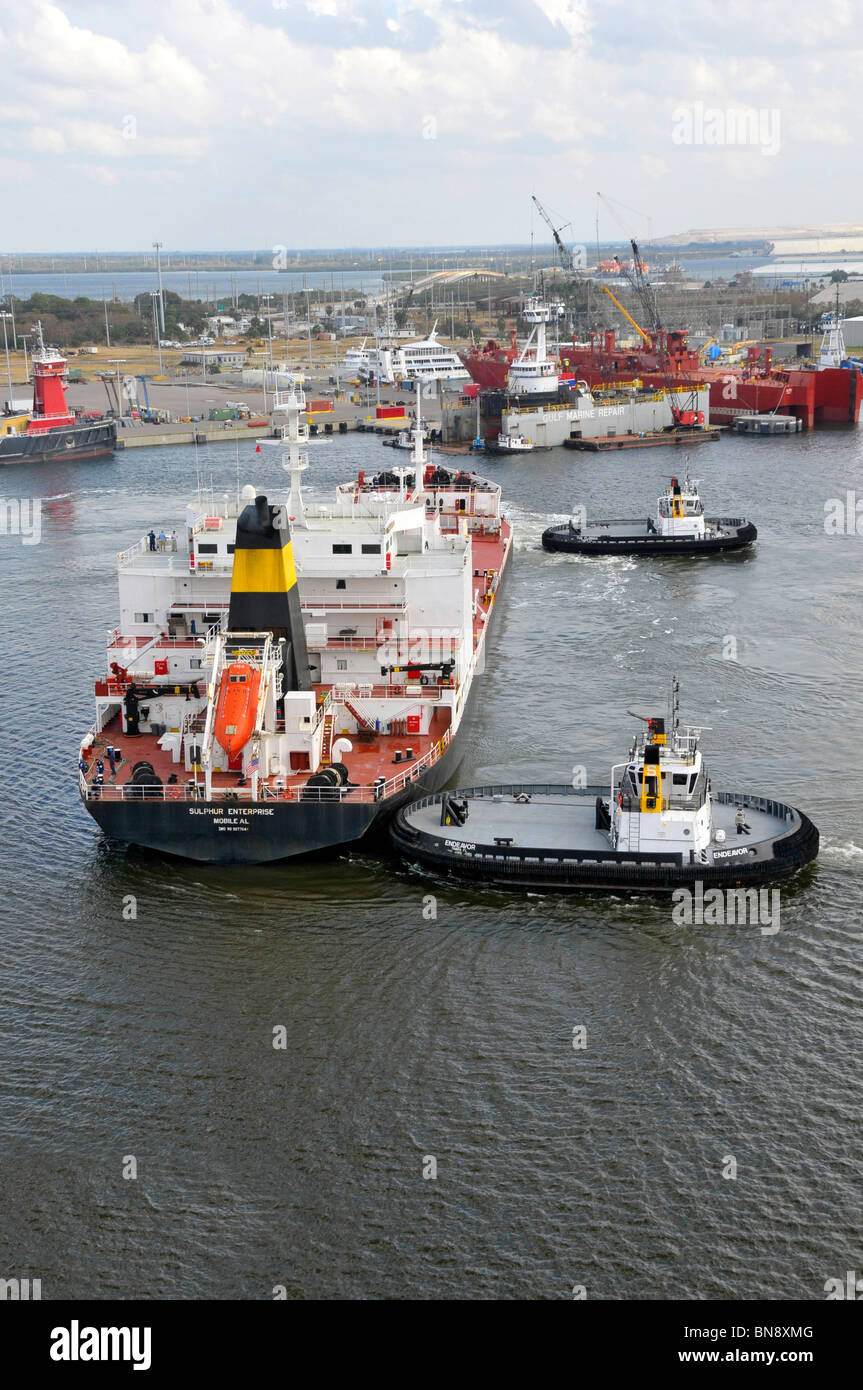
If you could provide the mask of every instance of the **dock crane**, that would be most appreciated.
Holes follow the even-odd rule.
[[[655,295],[651,290],[647,280],[639,246],[633,237],[630,241],[633,256],[631,267],[621,266],[621,271],[635,292],[645,311],[653,335],[649,338],[618,303],[620,309],[637,329],[646,343],[652,344],[660,362],[668,396],[674,428],[691,428],[701,423],[697,406],[697,391],[692,391],[685,407],[681,408],[675,400],[678,388],[673,376],[668,348],[660,317]]]
[[[546,223],[551,231],[554,245],[557,249],[563,266],[574,275],[578,275],[584,266],[577,264],[576,254],[566,247],[560,235],[560,231],[566,228],[557,229],[550,215],[536,195],[530,195],[540,215]]]
[[[648,333],[645,332],[628,312],[608,287],[603,284],[602,289],[610,298],[624,317],[636,330],[640,335],[646,345],[651,346],[651,339]]]

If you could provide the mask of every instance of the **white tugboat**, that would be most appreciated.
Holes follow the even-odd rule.
[[[485,446],[487,452],[492,454],[509,455],[528,453],[534,451],[535,445],[530,439],[521,434],[508,434],[500,433],[495,440],[487,440]]]
[[[398,811],[391,828],[391,839],[406,859],[456,874],[482,879],[498,886],[668,891],[689,885],[748,886],[787,876],[816,859],[820,833],[804,813],[774,799],[743,793],[713,792],[700,747],[701,728],[680,725],[678,681],[673,679],[668,717],[638,716],[648,727],[634,738],[627,760],[614,766],[606,785],[505,784],[441,793]]]
[[[701,555],[741,549],[753,543],[757,537],[756,527],[744,518],[706,518],[698,487],[698,480],[689,477],[688,460],[682,482],[675,476],[671,477],[667,488],[658,499],[655,517],[644,520],[607,520],[590,523],[574,518],[564,524],[548,528],[543,534],[542,542],[545,549],[588,555]]]

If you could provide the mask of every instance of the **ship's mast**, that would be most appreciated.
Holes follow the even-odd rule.
[[[291,484],[288,502],[288,510],[291,526],[302,528],[306,526],[301,482],[302,474],[309,466],[307,454],[300,449],[300,445],[308,440],[308,428],[301,420],[301,415],[306,406],[305,391],[292,379],[285,393],[276,392],[273,416],[284,415],[287,421],[281,441],[260,441],[271,446],[282,447],[286,441],[289,449],[282,453],[282,467],[290,473]]]
[[[414,431],[414,444],[412,456],[412,461],[416,470],[416,476],[415,483],[418,488],[421,484],[421,470],[427,461],[427,457],[423,445],[423,434],[421,405],[422,385],[422,378],[418,375],[416,379],[416,405]]]
[[[846,355],[846,350],[841,326],[840,301],[839,283],[836,284],[836,299],[834,311],[826,316],[824,331],[820,348],[818,365],[819,369],[840,367]]]

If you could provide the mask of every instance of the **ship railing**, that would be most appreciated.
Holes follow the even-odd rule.
[[[460,639],[434,635],[434,627],[427,630],[414,630],[406,634],[378,633],[364,635],[350,634],[328,635],[325,644],[310,643],[315,651],[321,646],[335,649],[367,651],[371,649],[377,652],[382,645],[399,655],[398,665],[410,666],[416,664],[410,660],[409,653],[418,650],[446,658],[456,655],[460,646]],[[430,656],[423,655],[416,658],[416,662],[431,660]]]
[[[143,557],[149,565],[155,565],[162,571],[189,573],[189,556],[184,544],[178,551],[157,549],[152,552],[149,547],[149,540],[146,535],[140,542],[124,551],[117,553],[118,568],[134,564],[136,560]]]
[[[355,600],[345,600],[333,599],[328,595],[317,600],[310,598],[301,603],[301,610],[319,612],[325,617],[327,611],[331,610],[342,611],[405,611],[407,607],[407,602],[406,598],[390,600],[360,598]]]
[[[205,639],[192,635],[160,635],[156,639],[126,634],[120,634],[115,630],[108,630],[106,634],[106,650],[119,652],[132,650],[134,660],[145,651],[152,651],[160,648],[173,651],[185,648],[194,649],[200,647]]]
[[[396,774],[378,784],[345,788],[308,788],[303,784],[287,787],[266,783],[260,787],[257,802],[253,797],[251,787],[213,787],[208,804],[251,805],[272,801],[305,802],[318,800],[353,803],[383,800],[405,790],[442,757],[451,741],[451,730],[447,730],[422,758],[401,764]],[[107,783],[99,788],[89,784],[79,769],[79,787],[82,797],[89,801],[199,802],[205,800],[204,783],[180,782],[158,786],[142,786],[130,783],[118,785]]]
[[[769,816],[779,819],[789,820],[794,819],[796,813],[793,807],[773,799],[753,794],[719,791],[712,794],[712,799],[718,803],[728,805],[741,805],[745,808],[761,812]]]
[[[454,683],[447,684],[435,682],[424,686],[419,682],[402,684],[375,684],[360,682],[352,683],[338,683],[333,688],[333,699],[338,703],[344,703],[345,698],[352,701],[369,699],[380,700],[385,699],[407,701],[427,700],[434,701],[440,700],[443,692],[454,688]]]

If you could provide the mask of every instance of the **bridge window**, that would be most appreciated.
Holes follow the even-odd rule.
[[[381,548],[380,544],[368,544],[364,543],[362,546],[362,554],[381,554]]]
[[[352,554],[352,544],[333,543],[332,550],[333,554]]]
[[[214,543],[198,543],[197,550],[198,554],[214,554],[218,553],[218,546]]]

